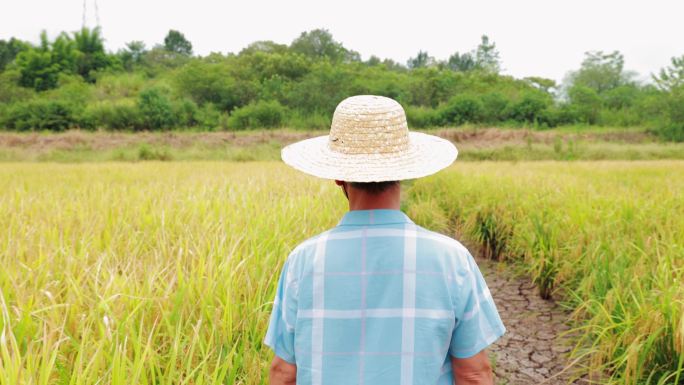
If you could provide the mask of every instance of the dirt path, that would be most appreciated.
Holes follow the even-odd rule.
[[[569,315],[552,301],[544,300],[540,298],[536,289],[529,279],[518,277],[511,272],[497,268],[493,262],[480,259],[478,263],[483,273],[507,330],[506,334],[489,349],[494,355],[496,384],[567,384],[570,378],[569,371],[562,371],[569,363],[566,357],[571,348],[570,343],[559,335],[570,328],[566,324]]]

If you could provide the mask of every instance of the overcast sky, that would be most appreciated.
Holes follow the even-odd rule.
[[[98,0],[99,17],[108,50],[115,51],[131,40],[143,40],[149,47],[161,42],[169,29],[181,30],[192,43],[195,53],[204,55],[210,52],[236,52],[255,40],[270,40],[288,44],[303,31],[318,28],[326,28],[348,48],[357,50],[365,60],[372,54],[404,63],[421,49],[441,60],[456,51],[467,52],[477,45],[482,34],[488,34],[499,49],[505,73],[520,77],[536,75],[561,80],[568,71],[579,67],[586,50],[620,50],[625,56],[626,68],[637,72],[644,78],[669,63],[670,57],[684,55],[684,1],[668,0],[633,1],[629,0],[494,0],[449,1],[419,0],[412,1],[390,0],[250,0],[238,1],[186,0]],[[0,39],[14,37],[37,42],[40,30],[45,29],[51,37],[62,31],[74,31],[82,26],[83,0],[0,0]],[[87,2],[87,26],[96,26],[94,0]]]

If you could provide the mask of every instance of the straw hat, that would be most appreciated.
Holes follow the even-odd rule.
[[[400,104],[394,100],[386,97],[369,95],[351,96],[340,102],[334,113],[329,135],[308,139],[289,145],[282,150],[281,157],[285,163],[303,172],[322,178],[354,182],[375,182],[414,179],[432,174],[448,166],[456,159],[458,151],[452,143],[436,136],[415,132],[409,132],[404,111]]]

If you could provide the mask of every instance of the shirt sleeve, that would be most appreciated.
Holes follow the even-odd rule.
[[[276,292],[269,324],[264,343],[272,349],[277,356],[289,363],[294,364],[295,360],[294,344],[297,309],[296,282],[294,281],[289,262],[286,262],[283,267]]]
[[[491,344],[504,334],[506,330],[496,308],[490,292],[482,275],[477,265],[469,253],[467,257],[468,265],[467,274],[465,275],[460,304],[456,312],[456,322],[450,344],[449,351],[452,356],[458,358],[468,358],[478,353]]]

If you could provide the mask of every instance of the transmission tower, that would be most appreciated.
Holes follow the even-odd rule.
[[[87,27],[88,12],[88,6],[89,0],[84,0],[83,3],[82,25],[82,29]],[[94,26],[97,28],[101,28],[100,22],[98,5],[97,0],[92,0],[96,25]]]

